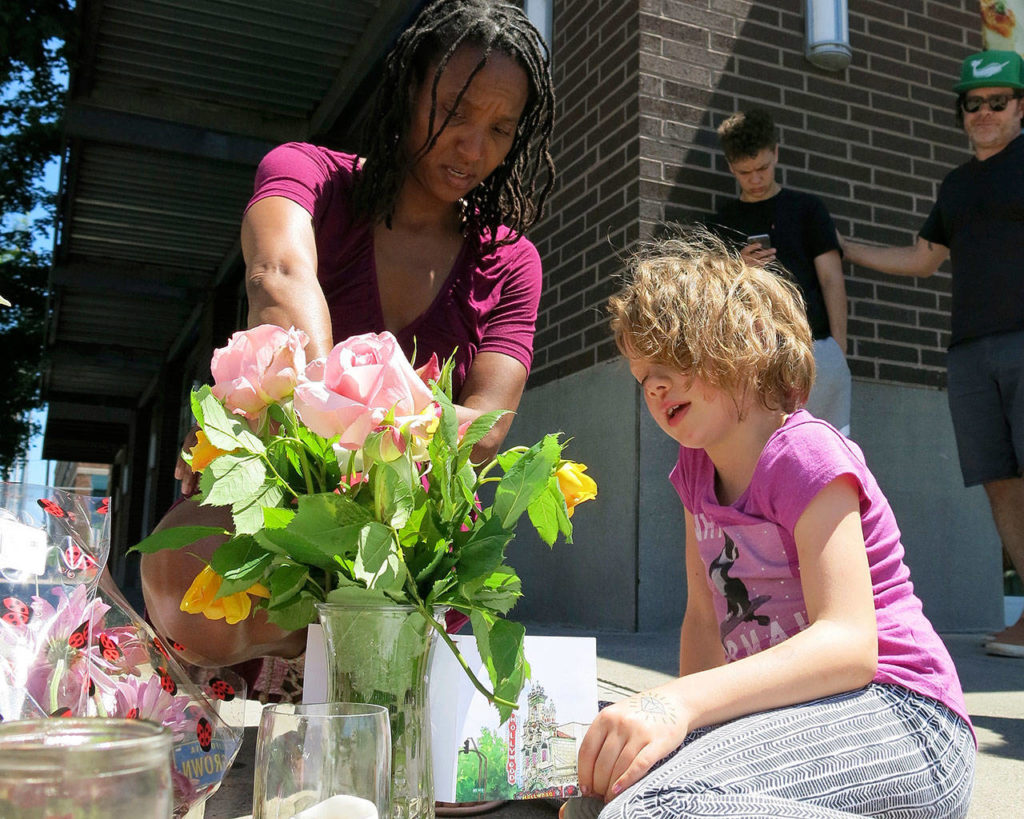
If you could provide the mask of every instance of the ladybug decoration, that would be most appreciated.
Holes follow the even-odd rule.
[[[128,719],[139,719],[139,712],[137,707],[133,707],[126,713],[125,718]]]
[[[109,512],[110,504],[110,497],[104,497],[99,504],[96,509],[96,513],[100,515],[104,515]]]
[[[57,709],[51,712],[50,715],[52,717],[69,717],[73,714],[70,708],[65,706]]]
[[[182,644],[172,639],[169,640],[169,641],[172,648],[179,652],[185,651],[185,646]]]
[[[120,661],[123,656],[122,652],[117,643],[112,638],[104,634],[100,634],[99,640],[102,651],[102,656],[109,662],[114,663]]]
[[[0,618],[1,619],[11,625],[18,626],[22,626],[27,625],[31,618],[32,612],[29,606],[19,599],[14,597],[5,597],[2,602],[5,611]]]
[[[96,691],[95,682],[90,678],[89,683],[88,695],[90,698],[95,697]]]
[[[61,554],[68,569],[74,571],[98,566],[97,562],[88,554],[81,549],[76,543],[72,542]]]
[[[227,702],[232,701],[236,694],[235,688],[229,683],[222,679],[217,677],[212,677],[209,682],[209,691],[211,696],[215,699]]]
[[[38,499],[37,504],[48,514],[57,518],[63,518],[67,516],[65,510],[52,500],[44,498],[42,499]]]
[[[153,642],[154,646],[161,655],[163,655],[166,659],[170,659],[170,656],[159,637],[154,637]]]
[[[177,685],[166,670],[161,668],[162,669],[158,669],[161,687],[166,693],[173,695],[177,694]]]
[[[68,637],[68,643],[70,647],[77,649],[81,649],[85,647],[88,641],[90,623],[87,619],[75,629]]]
[[[210,752],[212,745],[213,734],[211,724],[205,717],[201,717],[197,722],[196,729],[196,733],[197,739],[201,748],[204,752]]]

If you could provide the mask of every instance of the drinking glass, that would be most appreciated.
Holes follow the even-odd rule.
[[[390,811],[391,735],[387,708],[380,705],[348,703],[324,703],[320,704],[272,704],[264,707],[258,731],[255,764],[253,819],[387,819]]]

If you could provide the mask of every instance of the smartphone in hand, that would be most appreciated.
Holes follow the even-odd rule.
[[[768,250],[772,249],[771,237],[767,234],[759,234],[755,235],[747,236],[747,244],[760,244],[763,250]]]

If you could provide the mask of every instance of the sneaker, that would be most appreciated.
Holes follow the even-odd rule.
[[[992,640],[985,644],[985,649],[988,654],[996,656],[1016,658],[1024,659],[1024,645],[996,640]]]

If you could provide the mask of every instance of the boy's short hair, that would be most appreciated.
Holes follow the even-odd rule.
[[[676,238],[663,239],[644,246],[631,260],[629,281],[609,302],[612,329],[620,352],[626,357],[641,358],[664,364],[728,392],[740,408],[750,391],[754,391],[762,407],[790,413],[806,402],[814,377],[812,338],[801,293],[783,270],[747,265],[739,254],[704,228],[690,228]]]
[[[724,155],[730,163],[743,159],[753,157],[765,149],[774,149],[778,142],[777,132],[771,115],[763,109],[752,109],[745,112],[739,112],[729,117],[718,127],[717,132]]]

